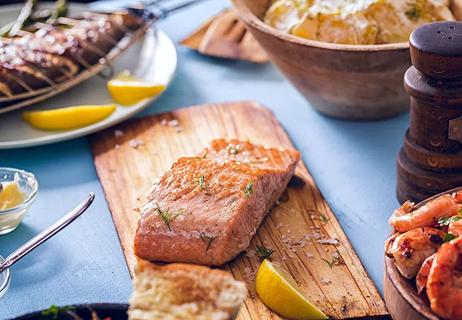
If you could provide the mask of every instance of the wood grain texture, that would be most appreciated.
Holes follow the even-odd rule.
[[[234,276],[248,284],[250,295],[241,311],[239,319],[280,319],[260,302],[254,291],[254,278],[260,262],[253,252],[258,243],[276,250],[273,260],[282,264],[294,277],[308,297],[325,312],[334,318],[343,319],[357,317],[369,317],[386,315],[387,311],[381,298],[332,212],[320,193],[306,167],[301,162],[296,169],[296,176],[289,186],[287,194],[266,218],[252,241],[247,254],[243,254],[223,268],[232,272]],[[249,139],[254,143],[277,147],[293,147],[287,135],[270,111],[253,102],[227,103],[226,104],[198,106],[128,122],[118,127],[123,133],[114,134],[114,128],[91,137],[91,143],[97,172],[104,189],[130,270],[135,262],[132,247],[133,238],[139,214],[139,208],[143,203],[155,178],[168,169],[178,157],[197,154],[214,138],[230,138]],[[340,264],[332,266],[328,264],[337,253],[340,257]],[[337,239],[339,244],[321,244],[325,239]],[[166,122],[175,119],[179,122],[179,127],[169,126]],[[145,143],[135,148],[134,140]]]

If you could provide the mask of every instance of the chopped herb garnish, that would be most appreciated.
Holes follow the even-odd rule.
[[[320,213],[319,216],[319,220],[325,223],[326,223],[331,219],[325,215],[326,214]]]
[[[206,250],[204,251],[208,251],[212,243],[217,237],[218,236],[209,236],[207,235],[203,232],[201,232],[200,235],[200,239],[205,242],[207,243]]]
[[[409,8],[407,11],[405,11],[406,16],[411,20],[416,21],[420,19],[423,13],[422,6],[419,2],[418,0],[415,1],[417,2],[413,3],[409,3],[407,4]]]
[[[198,180],[199,186],[201,190],[204,190],[205,188],[205,176],[203,175],[201,175]]]
[[[207,158],[208,154],[209,151],[206,149],[203,155],[197,156],[192,158],[200,160],[203,159]]]
[[[453,222],[457,221],[462,219],[462,216],[458,215],[450,217],[445,217],[439,218],[437,223],[439,227],[447,226]]]
[[[271,255],[276,251],[274,250],[263,246],[257,245],[256,248],[256,252],[259,257],[260,260],[262,261],[266,259],[270,259]]]
[[[156,210],[159,216],[162,220],[167,226],[170,231],[172,230],[170,224],[172,220],[173,220],[183,213],[181,211],[174,214],[168,210],[162,210],[158,207],[157,206]]]
[[[451,233],[447,233],[447,235],[446,233],[443,239],[443,242],[448,242],[458,237],[456,236],[455,235]]]
[[[334,266],[343,265],[345,264],[345,262],[339,253],[340,252],[333,253],[331,261],[329,261],[326,259],[322,258],[322,260],[328,264],[328,266],[332,269]]]
[[[239,153],[239,149],[238,146],[236,146],[231,144],[227,146],[228,152],[231,155],[235,155]]]
[[[54,320],[58,320],[60,319],[59,315],[65,314],[69,315],[73,318],[77,319],[79,318],[74,316],[76,316],[74,312],[70,312],[76,308],[70,306],[64,307],[59,307],[55,305],[51,305],[48,309],[41,311],[41,315],[48,318],[49,319]]]
[[[253,181],[249,181],[244,190],[244,194],[247,198],[248,197],[253,193]]]

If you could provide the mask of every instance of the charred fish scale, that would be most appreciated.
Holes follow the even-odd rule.
[[[136,255],[143,259],[154,261],[177,262],[186,262],[210,265],[221,265],[229,261],[246,249],[264,217],[284,191],[293,175],[300,156],[296,150],[282,150],[260,146],[244,141],[219,139],[211,142],[211,146],[194,157],[179,158],[168,171],[155,184],[138,224],[134,246]],[[238,152],[230,152],[230,146],[237,148]]]
[[[82,71],[105,61],[107,55],[115,48],[122,50],[118,45],[120,40],[130,33],[144,28],[147,22],[127,12],[117,12],[119,13],[102,14],[88,13],[79,19],[61,18],[54,24],[36,23],[24,31],[19,32],[14,38],[0,38],[0,99],[28,93],[34,94],[37,89],[52,89],[56,84],[71,79],[76,76]]]

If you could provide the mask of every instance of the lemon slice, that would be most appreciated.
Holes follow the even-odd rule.
[[[25,198],[25,194],[20,189],[19,185],[17,181],[12,182],[4,183],[2,189],[0,193],[0,210],[4,210],[12,208],[17,206],[24,202]]]
[[[85,105],[68,107],[56,109],[40,111],[31,111],[23,112],[22,116],[25,121],[35,128],[45,130],[69,130],[84,127],[98,122],[110,116],[116,109],[116,104],[111,104],[109,105]]]
[[[155,96],[159,94],[165,89],[165,85],[156,84],[145,81],[132,76],[130,74],[128,71],[124,71],[117,76],[113,80],[108,81],[107,86],[109,92],[113,99],[118,103],[125,106],[132,105],[146,98]]]
[[[306,299],[303,295],[295,281],[288,272],[275,263],[272,263],[268,260],[264,260],[260,266],[256,276],[256,291],[263,303],[275,312],[285,318],[299,320],[306,320],[329,319],[326,315]]]

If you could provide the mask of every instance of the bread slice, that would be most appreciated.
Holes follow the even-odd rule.
[[[134,285],[134,291],[130,300],[130,307],[128,312],[129,320],[205,320],[223,320],[234,319],[238,314],[240,307],[247,295],[247,290],[245,284],[234,279],[232,275],[224,271],[196,265],[184,264],[172,264],[160,266],[139,259],[135,272]]]

